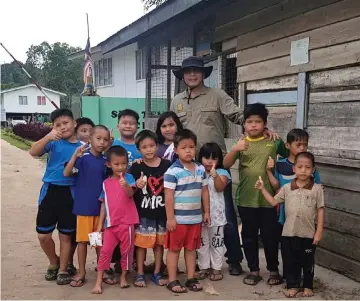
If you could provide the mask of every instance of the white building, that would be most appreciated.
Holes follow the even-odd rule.
[[[46,115],[51,113],[55,108],[50,102],[33,83],[28,85],[1,91],[1,109],[5,111],[7,118],[15,116],[28,116],[34,113],[44,114]],[[65,97],[66,94],[46,88],[42,87],[46,92],[54,103],[60,108],[60,96]]]

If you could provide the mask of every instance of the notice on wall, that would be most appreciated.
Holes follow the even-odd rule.
[[[291,66],[309,63],[309,37],[306,38],[294,41],[291,42]]]

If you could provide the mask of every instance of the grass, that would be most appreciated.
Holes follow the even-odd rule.
[[[22,150],[26,150],[25,151],[29,150],[32,144],[32,142],[17,136],[11,132],[3,129],[1,129],[1,139],[5,140],[6,141],[12,145]]]

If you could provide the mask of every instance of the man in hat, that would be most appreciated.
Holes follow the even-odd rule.
[[[226,154],[225,136],[225,117],[233,123],[241,125],[243,121],[243,112],[241,108],[235,104],[233,99],[224,91],[218,88],[210,88],[205,86],[203,81],[211,74],[213,67],[211,66],[205,67],[202,59],[198,57],[189,57],[183,61],[181,69],[172,71],[176,77],[185,82],[187,88],[184,92],[177,94],[171,102],[170,109],[176,113],[184,127],[190,129],[197,135],[198,141],[198,149],[204,144],[208,142],[216,142],[221,148]],[[242,272],[241,263],[243,256],[240,243],[237,218],[233,204],[231,186],[230,184],[225,191],[225,200],[227,224],[225,227],[225,243],[227,250],[226,256],[230,275],[240,275]],[[270,139],[274,138],[278,138],[278,135],[268,130],[266,132]]]

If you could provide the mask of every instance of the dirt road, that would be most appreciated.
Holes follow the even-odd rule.
[[[95,296],[90,293],[95,280],[95,253],[89,252],[87,268],[87,281],[82,288],[72,288],[68,286],[57,286],[55,282],[48,282],[44,280],[44,273],[47,267],[48,263],[40,248],[35,230],[35,220],[37,208],[37,199],[44,167],[43,162],[32,158],[28,153],[20,150],[1,140],[1,234],[2,238],[1,253],[1,287],[2,299],[154,299],[274,299],[284,299],[283,295],[280,287],[270,287],[264,282],[259,283],[256,287],[247,286],[242,283],[244,276],[234,277],[225,274],[224,280],[219,282],[211,283],[220,296],[208,296],[203,293],[190,293],[179,296],[175,296],[164,288],[157,287],[148,281],[149,288],[141,289],[132,287],[127,290],[122,290],[117,286],[111,287],[104,285],[104,293],[100,296]],[[316,294],[314,299],[355,299],[360,297],[359,283],[354,282],[338,274],[316,266]],[[264,259],[261,255],[262,276],[267,280],[268,275],[265,271]],[[58,248],[57,233],[53,232]],[[205,288],[211,281],[203,281]],[[184,269],[182,260],[180,267]]]

